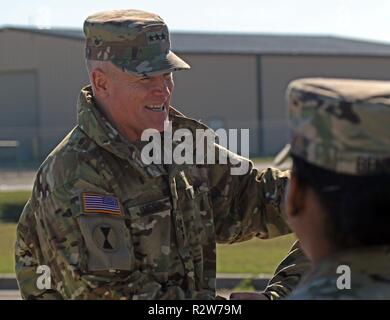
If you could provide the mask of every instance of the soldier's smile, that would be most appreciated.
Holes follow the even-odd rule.
[[[154,112],[162,112],[166,110],[165,105],[163,104],[159,105],[146,105],[145,108]]]

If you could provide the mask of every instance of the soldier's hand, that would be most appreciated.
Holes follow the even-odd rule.
[[[260,292],[233,292],[235,293],[231,293],[229,299],[232,300],[269,300],[269,299],[264,293]]]

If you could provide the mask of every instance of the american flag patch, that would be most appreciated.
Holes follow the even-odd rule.
[[[118,199],[113,196],[100,194],[90,193],[82,193],[82,204],[84,213],[97,213],[117,215],[123,215],[122,209]]]

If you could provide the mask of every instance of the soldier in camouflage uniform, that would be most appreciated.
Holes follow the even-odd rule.
[[[169,33],[163,20],[158,15],[134,10],[121,10],[101,13],[88,17],[84,24],[87,64],[92,85],[82,89],[78,101],[78,124],[52,152],[38,170],[31,198],[25,206],[17,228],[16,256],[16,274],[22,296],[26,299],[215,299],[216,243],[232,243],[247,240],[253,237],[267,238],[291,232],[283,217],[283,197],[288,174],[275,169],[258,172],[250,161],[232,153],[217,144],[212,144],[217,153],[227,153],[239,163],[246,163],[250,169],[243,175],[231,175],[232,164],[179,165],[175,164],[146,164],[142,161],[140,136],[143,129],[152,128],[162,131],[167,116],[173,124],[173,129],[186,128],[195,134],[195,129],[207,129],[204,125],[181,114],[169,105],[173,84],[170,72],[190,67],[170,50]],[[37,286],[37,267],[46,264],[50,269],[50,288]]]
[[[390,299],[390,234],[388,230],[390,220],[390,82],[340,79],[297,79],[288,86],[288,102],[292,131],[292,141],[290,147],[293,164],[287,197],[286,210],[289,224],[300,240],[300,246],[310,261],[311,269],[288,298],[294,299]],[[289,255],[277,270],[277,274],[268,289],[273,291],[274,297],[283,296],[293,287],[307,268],[307,260],[296,244]]]

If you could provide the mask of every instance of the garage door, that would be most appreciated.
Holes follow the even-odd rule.
[[[8,161],[30,161],[35,157],[36,153],[37,139],[38,115],[37,78],[35,72],[10,72],[4,73],[0,72],[0,141],[11,141],[16,142],[17,148],[14,143],[0,143],[0,160],[4,163]]]

